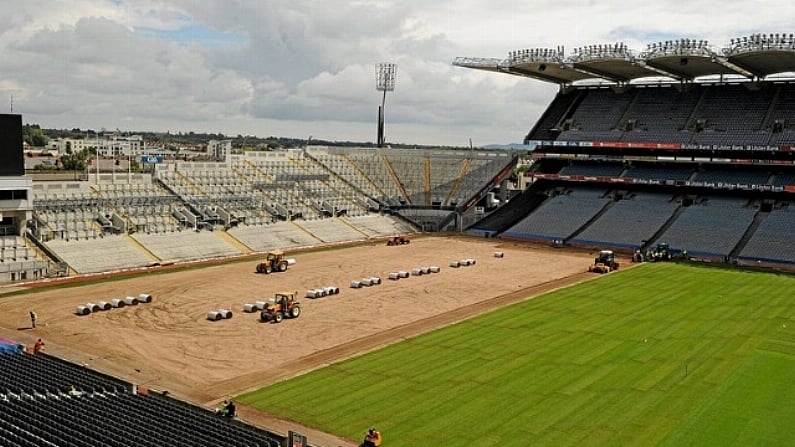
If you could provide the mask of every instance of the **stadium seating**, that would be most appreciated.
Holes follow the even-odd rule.
[[[130,236],[153,254],[161,261],[189,261],[237,255],[242,253],[213,232],[205,231],[183,231],[169,234],[149,234],[137,233]]]
[[[158,261],[135,247],[124,235],[109,235],[94,239],[80,240],[55,240],[48,242],[48,247],[53,250],[78,273],[107,272],[126,268],[146,266]]]
[[[697,174],[691,179],[696,182],[711,183],[723,183],[734,184],[757,185],[767,184],[770,176],[767,172],[753,171],[746,169],[725,169],[709,168],[709,169],[695,173]]]
[[[255,251],[263,251],[301,247],[307,247],[322,244],[322,241],[303,230],[292,222],[278,222],[268,225],[246,226],[239,226],[228,230],[228,233],[245,245]]]
[[[660,227],[668,220],[680,204],[670,196],[664,194],[644,193],[633,193],[621,200],[617,201],[597,220],[571,241],[572,243],[633,248],[641,247],[643,242],[651,238]]]
[[[674,165],[670,166],[655,164],[644,164],[642,165],[632,166],[628,168],[624,175],[632,178],[648,180],[663,180],[685,181],[690,179],[693,174],[692,168],[685,166],[678,166]]]
[[[397,217],[398,209],[412,207],[416,209],[406,212],[431,231],[457,207],[469,201],[516,159],[511,153],[497,151],[467,151],[312,147],[300,150],[250,152],[242,155],[232,154],[227,162],[193,162],[177,161],[157,165],[152,174],[96,174],[82,181],[56,181],[34,184],[34,234],[58,261],[79,273],[103,272],[163,263],[239,255],[242,248],[234,242],[253,250],[304,247],[416,231],[409,220]],[[17,275],[17,265],[8,278],[45,276],[48,269]],[[0,252],[0,280],[4,280],[3,262],[12,259],[9,250],[5,259]],[[215,237],[208,230],[222,231],[238,241]],[[21,248],[15,253],[20,260],[34,252]],[[468,222],[474,215],[464,214]]]
[[[345,221],[338,219],[319,219],[315,220],[308,220],[296,221],[295,225],[301,228],[323,242],[328,243],[349,241],[362,240],[366,238],[366,234],[349,225]]]
[[[795,88],[792,84],[755,86],[737,85],[707,85],[691,84],[683,87],[671,85],[649,86],[616,92],[609,88],[583,90],[557,95],[540,121],[527,136],[527,140],[607,141],[685,143],[712,145],[746,145],[791,144],[795,142],[795,120],[791,119],[795,111]],[[552,128],[562,130],[558,135]]]
[[[795,251],[791,248],[795,246],[795,233],[793,229],[795,225],[795,210],[792,203],[787,203],[779,209],[774,209],[761,223],[738,256],[750,260],[761,260],[766,261],[795,263]]]
[[[503,233],[504,236],[520,238],[541,239],[566,239],[595,215],[610,202],[610,198],[605,198],[606,192],[602,190],[579,188],[572,188],[565,193],[553,196],[533,212]]]
[[[415,230],[409,224],[391,217],[377,214],[367,214],[369,215],[341,218],[346,222],[370,237],[380,237],[413,232]]]
[[[746,231],[753,220],[758,210],[754,207],[746,206],[747,200],[743,199],[713,197],[702,201],[687,208],[660,237],[657,241],[669,243],[672,249],[686,250],[690,255],[728,256]]]
[[[227,420],[210,412],[170,398],[154,394],[132,394],[132,385],[41,353],[36,355],[2,351],[0,355],[0,445],[5,446],[144,447],[181,446],[192,447],[216,446],[227,447],[277,447],[282,445],[284,438],[263,431],[235,420]],[[73,386],[78,395],[69,392]]]
[[[572,175],[595,176],[603,176],[618,177],[624,170],[623,164],[617,163],[593,163],[575,162],[570,165],[564,167],[559,173],[561,175]]]

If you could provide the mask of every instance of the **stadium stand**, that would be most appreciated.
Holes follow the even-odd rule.
[[[668,242],[672,249],[686,250],[690,255],[727,257],[737,244],[753,220],[758,209],[747,205],[747,200],[741,199],[712,197],[708,198],[687,208],[660,237],[659,241]]]
[[[231,256],[242,254],[235,247],[229,244],[211,231],[183,231],[166,234],[145,234],[141,233],[131,234],[132,238],[161,261],[185,261],[206,259]]]
[[[362,240],[366,238],[366,234],[351,226],[344,221],[339,219],[321,219],[317,220],[308,220],[296,221],[295,224],[318,239],[325,243],[341,242],[348,241]]]
[[[679,203],[670,196],[664,194],[646,193],[631,193],[616,202],[597,220],[572,240],[571,243],[630,248],[640,248],[646,240],[650,239],[662,226],[679,206]]]
[[[253,251],[303,247],[414,232],[419,228],[434,232],[443,224],[452,229],[473,218],[471,197],[483,194],[484,188],[516,162],[515,156],[506,152],[340,148],[317,147],[297,150],[254,152],[230,156],[226,162],[204,162],[170,161],[154,165],[152,173],[92,174],[81,180],[35,182],[33,189],[33,213],[25,233],[38,247],[8,249],[0,253],[0,281],[44,277],[57,269],[58,274],[103,272],[168,263],[233,256]],[[452,212],[460,213],[460,219],[450,219]],[[28,271],[17,272],[23,265]],[[43,259],[32,258],[43,253]]]
[[[610,199],[604,190],[577,188],[572,188],[560,194],[554,195],[540,206],[532,213],[504,232],[504,236],[518,238],[558,239],[562,240],[567,238],[582,226],[609,203]]]
[[[560,85],[558,93],[524,139],[532,149],[532,166],[522,175],[527,191],[468,228],[470,234],[548,241],[553,238],[555,243],[648,249],[657,242],[669,242],[671,247],[713,262],[754,259],[770,263],[793,263],[794,241],[785,235],[795,184],[795,159],[792,155],[795,136],[795,66],[788,57],[794,49],[791,35],[758,34],[734,39],[719,49],[703,41],[684,39],[656,42],[629,57],[623,45],[588,45],[566,55],[561,46],[550,58],[545,49],[512,51],[507,58],[457,58],[452,64],[463,67],[528,77]],[[581,190],[611,191],[617,200],[604,204],[583,198]],[[573,191],[570,197],[556,194],[561,191]]]
[[[341,218],[346,222],[365,234],[370,237],[380,237],[414,232],[414,228],[407,223],[387,216],[375,214],[370,214],[362,216],[350,217]]]
[[[628,177],[645,180],[672,180],[685,181],[690,179],[693,174],[693,168],[684,166],[668,166],[660,164],[643,164],[630,166],[627,170],[624,175]]]
[[[133,393],[133,385],[41,353],[34,355],[25,353],[4,342],[5,349],[0,349],[0,445],[11,447],[20,446],[63,446],[86,447],[114,446],[123,447],[159,447],[164,445],[202,447],[206,446],[251,447],[277,447],[283,444],[284,439],[238,421],[219,417],[208,411],[171,398],[153,393]]]
[[[559,174],[564,175],[602,176],[618,177],[624,170],[624,166],[617,163],[591,163],[573,162],[573,163],[562,168]]]
[[[791,202],[784,202],[778,209],[774,209],[760,224],[738,256],[746,260],[760,260],[770,262],[781,261],[795,263],[795,252],[792,248],[795,244],[795,234],[792,230],[795,226],[795,211]]]
[[[127,268],[142,267],[156,263],[157,259],[147,255],[144,251],[137,249],[128,239],[127,235],[109,235],[94,239],[74,240],[57,239],[47,243],[48,247],[57,253],[76,273],[85,273],[108,272]]]
[[[277,249],[282,249],[313,246],[322,244],[321,240],[311,235],[292,222],[278,222],[269,225],[241,226],[232,228],[227,232],[245,245],[255,251],[265,251]]]
[[[700,92],[694,89],[686,90],[678,89],[672,86],[665,87],[651,87],[638,89],[636,99],[630,106],[625,118],[619,127],[626,130],[621,141],[665,141],[685,143],[690,141],[692,134],[685,130],[689,117],[700,96]]]

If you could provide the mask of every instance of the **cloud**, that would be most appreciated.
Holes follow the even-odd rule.
[[[686,37],[722,44],[731,37],[757,32],[793,32],[795,7],[782,4],[727,1],[719,5],[703,0],[627,4],[610,1],[536,2],[465,0],[367,0],[308,2],[277,0],[107,0],[35,0],[9,3],[0,16],[1,92],[14,94],[16,111],[23,112],[26,121],[54,127],[124,128],[134,130],[185,130],[324,138],[345,140],[374,141],[376,114],[382,97],[375,89],[375,63],[386,61],[398,63],[397,87],[386,99],[387,140],[411,143],[465,144],[470,137],[482,144],[520,141],[550,102],[558,87],[538,81],[453,67],[450,62],[457,56],[505,57],[511,49],[564,46],[568,49],[582,45],[623,41],[638,51],[652,41]]]

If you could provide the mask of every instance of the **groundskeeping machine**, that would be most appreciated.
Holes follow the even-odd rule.
[[[593,264],[589,266],[588,270],[589,272],[604,273],[608,273],[619,268],[619,264],[613,251],[609,250],[601,250],[595,259]]]
[[[285,253],[282,251],[277,250],[266,253],[265,259],[259,262],[256,267],[257,273],[263,273],[268,274],[272,272],[285,272],[288,268],[288,266],[295,263],[295,259],[291,258],[286,258]]]
[[[301,313],[301,308],[300,303],[296,300],[297,292],[280,292],[275,294],[273,298],[269,300],[265,307],[261,312],[260,317],[260,321],[267,322],[279,323],[285,318],[298,318]]]

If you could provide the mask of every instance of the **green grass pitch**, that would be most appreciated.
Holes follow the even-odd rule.
[[[374,424],[384,433],[385,447],[575,445],[580,446],[795,445],[795,276],[781,275],[662,263],[640,266],[489,313],[240,397],[238,401],[357,441],[368,426]]]

